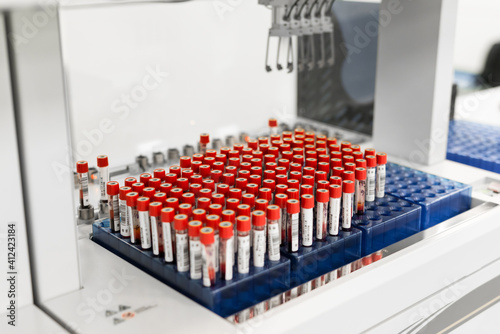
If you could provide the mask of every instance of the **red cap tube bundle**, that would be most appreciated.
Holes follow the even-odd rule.
[[[276,205],[269,205],[267,208],[267,212],[268,244],[268,256],[270,261],[280,261],[280,230],[281,212],[281,208]]]
[[[234,231],[233,224],[229,222],[222,222],[219,224],[220,238],[220,270],[222,279],[228,281],[232,280],[233,276],[234,254]]]
[[[172,208],[163,208],[161,211],[161,218],[162,224],[163,238],[164,258],[167,263],[172,263],[174,260],[174,255],[175,245],[174,241],[175,239],[173,231],[173,223],[175,214],[175,210]]]
[[[111,181],[106,183],[106,193],[108,194],[108,198],[107,202],[110,221],[110,228],[115,232],[120,232],[120,222],[119,199],[119,182]]]
[[[176,254],[177,271],[182,272],[189,272],[190,268],[188,241],[188,217],[183,214],[179,214],[174,217],[174,221]]]
[[[190,279],[202,279],[202,252],[200,238],[200,231],[202,228],[202,222],[194,220],[188,223],[189,250],[190,272]]]
[[[163,245],[163,233],[161,217],[161,211],[163,208],[163,202],[152,202],[149,206],[149,211],[151,227],[152,249],[154,255],[158,256],[164,252]]]
[[[256,210],[252,212],[252,236],[253,246],[252,244],[253,252],[253,265],[256,267],[264,267],[265,260],[266,246],[266,235],[265,231],[266,225],[266,215],[264,211],[260,210]]]
[[[312,246],[313,242],[313,238],[314,218],[313,214],[314,202],[314,196],[306,194],[301,196],[301,211],[302,233],[302,245],[308,247]]]
[[[151,248],[151,230],[149,213],[149,209],[150,199],[147,197],[141,197],[137,199],[137,207],[139,218],[140,233],[141,245],[142,249],[146,249],[146,250]]]
[[[200,239],[202,247],[201,255],[202,255],[203,286],[207,287],[214,286],[216,283],[217,270],[216,269],[216,263],[219,255],[218,252],[218,247],[216,247],[216,243],[214,229],[210,227],[205,227],[200,230]]]
[[[329,193],[329,189],[317,189],[316,194],[316,240],[325,240],[327,235],[328,215]]]

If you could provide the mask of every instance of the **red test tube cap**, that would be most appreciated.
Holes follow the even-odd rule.
[[[329,188],[329,196],[332,198],[340,198],[342,195],[342,189],[341,185],[335,184],[331,184]]]
[[[237,225],[237,230],[240,232],[249,232],[251,229],[251,222],[249,217],[247,216],[240,216],[236,219]]]
[[[170,207],[165,208],[161,209],[161,218],[162,222],[170,223],[173,221],[175,214],[175,209]]]
[[[359,167],[355,169],[355,179],[358,180],[366,180],[367,176],[366,169],[364,168]]]
[[[119,194],[120,190],[119,183],[115,181],[108,181],[106,187],[108,195],[114,196]]]
[[[376,155],[377,163],[379,165],[383,165],[387,163],[387,157],[386,153],[382,152],[378,152]]]
[[[309,209],[314,208],[314,196],[309,194],[305,194],[301,196],[301,207],[305,209]]]
[[[256,210],[252,212],[252,225],[255,226],[265,226],[266,224],[266,215],[264,211],[260,210]]]
[[[149,212],[150,216],[152,216],[156,217],[161,215],[161,211],[163,208],[163,203],[159,202],[153,202],[149,204]]]
[[[76,167],[77,173],[87,173],[88,171],[88,165],[87,161],[79,161],[76,163]]]
[[[278,125],[277,119],[273,118],[270,118],[268,122],[268,126],[271,127],[277,127]]]
[[[354,193],[355,189],[355,185],[353,181],[349,180],[344,180],[343,183],[342,190],[343,188],[343,193]]]
[[[178,231],[186,230],[188,227],[188,216],[184,214],[179,214],[174,216],[174,229]]]
[[[210,227],[205,227],[200,229],[200,240],[201,244],[206,245],[210,245],[214,243],[215,241],[214,233],[214,229]]]
[[[99,168],[108,167],[109,165],[108,160],[108,156],[106,155],[98,155],[97,158],[97,165]]]
[[[277,205],[269,205],[267,208],[267,218],[270,220],[279,220],[281,217],[280,212],[281,214],[281,210],[279,206]]]
[[[141,197],[137,199],[137,210],[140,211],[149,211],[149,209],[150,199],[147,197]]]
[[[376,157],[372,155],[367,155],[369,156],[365,156],[366,164],[367,162],[367,167],[370,168],[376,167],[377,163],[377,161]]]
[[[287,202],[287,212],[290,214],[296,214],[300,212],[300,202],[296,199],[289,199]]]
[[[136,192],[130,192],[126,195],[127,199],[127,206],[129,206],[133,207],[137,205],[137,201],[139,197],[139,194]]]
[[[128,193],[132,192],[132,188],[127,186],[122,186],[124,187],[120,187],[119,192],[119,199],[122,200],[127,200],[127,197],[126,197]]]
[[[233,228],[233,224],[230,222],[222,222],[219,224],[219,228],[220,238],[224,239],[228,239],[234,236]]]
[[[327,203],[329,200],[329,190],[327,189],[317,189],[316,194],[316,199],[318,202]]]
[[[203,222],[194,220],[188,223],[188,236],[191,237],[199,237],[200,235],[200,231],[202,227],[202,223]]]
[[[210,140],[209,134],[205,133],[202,133],[200,136],[200,143],[203,144],[207,144],[211,141]]]

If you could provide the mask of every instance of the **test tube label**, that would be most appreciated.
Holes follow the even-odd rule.
[[[140,211],[139,214],[140,230],[141,246],[143,249],[147,249],[151,248],[151,235],[150,224],[149,215],[147,211]]]
[[[79,173],[80,179],[79,177],[80,184],[80,188],[82,192],[83,206],[87,207],[90,203],[89,201],[88,186],[89,186],[88,181],[88,173]]]
[[[276,224],[268,224],[269,232],[269,260],[272,261],[279,261],[280,259],[280,229],[279,224],[274,223]]]
[[[339,229],[340,214],[341,204],[341,198],[330,198],[329,225],[329,234],[334,236],[338,235]]]
[[[290,215],[289,224],[291,232],[291,240],[289,240],[289,242],[291,246],[291,251],[293,252],[298,251],[299,245],[299,214],[297,213],[295,214]]]
[[[249,272],[250,247],[250,237],[249,235],[247,236],[238,236],[238,272],[243,274]]]
[[[177,270],[180,272],[185,272],[189,270],[189,262],[188,239],[188,235],[186,234],[176,233],[176,248],[177,266]]]
[[[100,200],[102,201],[106,201],[107,199],[106,189],[106,185],[109,180],[109,178],[108,167],[99,167],[99,171],[100,191]]]
[[[201,243],[200,241],[196,241],[191,240],[189,241],[190,269],[190,273],[191,279],[201,279],[202,277],[202,260]]]
[[[153,254],[155,255],[159,255],[159,238],[157,224],[158,222],[156,217],[152,216],[150,217],[151,221],[151,228],[152,240],[152,244]]]
[[[342,219],[343,219],[342,223],[342,227],[347,230],[351,229],[352,210],[353,206],[353,194],[349,194],[345,193],[343,195],[343,212]]]
[[[126,200],[120,200],[119,203],[120,217],[121,215],[120,224],[120,234],[124,237],[130,237],[130,229],[128,224]]]
[[[316,233],[317,239],[322,240],[326,237],[326,227],[328,216],[328,203],[324,203],[318,202],[317,206],[316,215]]]
[[[167,262],[173,262],[173,255],[172,240],[170,223],[165,223],[164,221],[162,225],[163,229],[163,240],[164,244],[165,260]]]
[[[111,228],[112,228],[114,232],[119,232],[120,230],[119,206],[118,197],[118,196],[113,196],[113,201],[109,202],[110,214],[109,212],[110,221],[112,224]]]
[[[377,166],[376,179],[376,197],[379,198],[383,198],[385,194],[385,186],[386,170],[386,166],[385,164],[383,165],[379,165]]]
[[[226,241],[226,252],[225,257],[226,255],[225,264],[226,262],[225,273],[225,280],[232,280],[233,276],[234,255],[234,237],[231,238]]]
[[[376,179],[376,169],[377,168],[373,167],[367,169],[367,183],[366,200],[371,202],[375,200]]]
[[[302,216],[302,242],[303,246],[312,246],[313,240],[313,221],[314,223],[313,210],[311,209],[303,209],[301,210]]]
[[[264,266],[264,262],[266,249],[266,238],[265,231],[263,230],[255,230],[254,228],[253,233],[253,251],[254,255],[253,259],[253,263],[255,267],[262,267]]]
[[[215,271],[218,272],[219,272],[220,268],[220,259],[218,255],[220,251],[219,234],[215,234],[214,236],[215,250],[215,254],[217,254],[215,261]]]

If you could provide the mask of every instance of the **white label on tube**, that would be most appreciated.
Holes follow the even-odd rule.
[[[219,272],[220,268],[220,261],[219,254],[220,250],[219,235],[218,233],[215,233],[214,237],[215,251],[216,256],[217,254],[215,261],[215,271],[218,272]]]
[[[351,193],[343,193],[343,200],[342,223],[342,227],[347,230],[351,228],[352,212],[353,204],[353,194]]]
[[[201,243],[198,239],[197,241],[189,240],[189,244],[190,266],[190,275],[191,279],[201,279],[202,277],[202,260]]]
[[[226,255],[225,264],[226,262],[225,275],[225,280],[232,280],[233,276],[234,255],[234,237],[232,237],[226,241],[226,252],[225,257]]]
[[[188,240],[188,236],[189,235],[185,234],[176,233],[176,250],[177,270],[180,272],[184,272],[189,271],[189,266],[190,268],[189,261]]]
[[[269,260],[272,261],[279,261],[280,259],[280,230],[279,223],[272,223],[268,224],[268,230],[269,230],[268,234],[269,238],[268,237],[269,245],[268,252]]]
[[[376,197],[379,198],[383,198],[385,194],[385,188],[386,170],[386,166],[385,164],[383,165],[378,165],[377,167],[376,180]]]
[[[134,216],[133,207],[129,206],[127,206],[127,226],[129,227],[129,231],[131,240],[131,243],[135,243],[136,242],[135,238],[134,229]]]
[[[150,224],[149,215],[148,211],[139,211],[140,237],[141,235],[141,246],[143,249],[147,249],[151,248],[151,235]]]
[[[305,283],[301,286],[301,295],[303,295],[311,291],[312,289],[312,282],[310,281]]]
[[[151,221],[151,228],[152,242],[152,246],[153,254],[155,255],[159,255],[159,242],[158,226],[157,228],[158,221],[157,217],[152,216],[150,217]]]
[[[289,240],[289,241],[291,245],[291,251],[294,252],[298,251],[299,245],[299,213],[294,214],[290,215],[290,220],[291,236],[291,240]]]
[[[373,167],[367,169],[367,182],[366,201],[370,202],[375,200],[376,179],[376,169],[377,168]]]
[[[329,223],[329,234],[334,236],[338,235],[339,230],[339,226],[341,203],[341,198],[330,198],[330,202]]]
[[[103,201],[107,200],[107,192],[106,185],[109,180],[109,178],[108,167],[100,167],[99,170],[100,193],[100,200]]]
[[[126,201],[124,200],[120,200],[119,202],[120,218],[120,234],[125,237],[130,237],[130,230],[127,219],[127,211]]]
[[[328,203],[317,202],[316,213],[316,235],[317,239],[322,240],[326,237],[327,231],[326,231],[328,215]]]
[[[119,209],[118,196],[112,196],[113,199],[111,203],[109,203],[113,211],[113,213],[112,217],[110,212],[110,221],[113,220],[113,228],[114,232],[119,232],[120,230],[120,226]]]
[[[88,181],[88,173],[80,173],[80,188],[82,192],[83,202],[83,204],[86,208],[90,203],[89,204]]]
[[[355,183],[355,205],[354,207],[355,209],[354,213],[361,214],[363,214],[365,210],[365,199],[366,185],[366,181],[364,180],[356,180]]]
[[[341,277],[346,276],[346,275],[351,273],[351,264],[350,264],[343,266],[341,269],[341,276],[343,276]]]
[[[244,274],[249,272],[250,247],[250,237],[249,235],[247,236],[238,236],[238,272]]]
[[[265,231],[263,230],[255,230],[254,228],[253,233],[253,265],[256,267],[262,267],[264,266],[264,262],[266,249],[266,242]]]
[[[312,246],[313,240],[313,226],[314,224],[313,209],[306,209],[302,208],[301,210],[302,216],[302,245],[305,246]]]
[[[163,241],[164,245],[165,261],[168,262],[173,262],[173,252],[172,243],[171,230],[170,223],[166,223],[164,222],[162,223],[163,231]]]

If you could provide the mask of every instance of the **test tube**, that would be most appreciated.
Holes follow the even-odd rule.
[[[82,208],[86,208],[90,205],[89,194],[89,184],[88,165],[87,161],[78,161],[76,164],[77,168],[77,172],[79,189],[79,203]]]
[[[149,209],[150,199],[147,197],[141,197],[137,199],[137,208],[139,216],[140,233],[141,245],[142,249],[151,249],[151,228],[149,214]]]
[[[287,232],[288,252],[297,252],[299,248],[299,224],[300,204],[297,199],[288,199],[287,204]]]
[[[376,171],[377,167],[376,158],[374,155],[366,155],[365,158],[367,165],[367,180],[366,201],[368,202],[372,202],[375,200],[376,182]]]
[[[207,227],[211,227],[214,231],[215,247],[217,254],[219,253],[220,239],[219,225],[220,221],[220,216],[216,215],[210,215],[205,217],[205,226]],[[220,267],[220,263],[217,255],[215,266],[216,273],[217,272],[219,272]]]
[[[237,221],[237,236],[238,240],[237,245],[238,249],[237,254],[238,252],[238,272],[241,274],[249,274],[250,249],[250,232],[251,228],[250,219],[248,216],[241,216],[236,219]]]
[[[233,276],[234,254],[234,238],[233,225],[229,222],[223,222],[219,224],[220,236],[220,270],[222,279],[228,281],[232,280]]]
[[[376,183],[376,197],[379,198],[383,198],[385,195],[385,187],[386,169],[387,157],[386,153],[380,152],[376,155],[377,162]]]
[[[98,155],[97,158],[97,162],[99,178],[100,193],[99,210],[99,217],[104,218],[109,216],[109,211],[107,191],[107,183],[109,182],[108,159],[107,155]]]
[[[329,194],[330,198],[329,207],[329,234],[333,236],[337,236],[339,231],[339,225],[341,209],[341,205],[342,187],[337,184],[332,184],[329,188]]]
[[[152,246],[152,250],[154,255],[159,256],[163,251],[163,237],[162,232],[163,234],[161,215],[161,211],[163,207],[163,202],[152,202],[149,206],[149,211],[151,227]]]
[[[264,211],[260,210],[256,210],[252,212],[252,218],[253,250],[253,265],[256,267],[264,267],[265,260],[266,246],[266,236],[265,232],[266,224],[266,215]]]
[[[317,189],[316,194],[316,239],[321,240],[325,240],[327,235],[328,215],[329,191],[328,189]]]
[[[130,240],[132,244],[139,242],[140,238],[140,231],[139,218],[137,208],[137,201],[140,195],[136,192],[131,192],[126,195],[127,199],[127,224],[130,229]]]
[[[165,262],[170,263],[174,262],[174,256],[175,244],[172,242],[174,241],[172,233],[172,223],[174,219],[175,211],[173,208],[163,208],[161,211],[161,216],[163,235],[164,254]]]
[[[281,218],[279,222],[280,244],[280,245],[287,241],[286,240],[286,205],[288,198],[289,197],[285,194],[281,193],[275,195],[275,204],[279,206],[280,208],[280,216]]]
[[[131,192],[133,188],[124,186],[125,187],[120,187],[119,194],[119,199],[120,221],[120,233],[122,237],[126,238],[130,238],[130,227],[128,224],[127,211],[128,213],[127,206],[127,194]]]
[[[355,171],[355,212],[359,215],[364,214],[365,210],[365,205],[366,183],[366,178],[367,176],[365,168],[358,167]]]
[[[270,118],[268,122],[269,129],[269,133],[270,135],[274,135],[278,134],[278,124],[277,119],[273,118]]]
[[[188,225],[189,246],[190,266],[190,279],[202,279],[202,252],[200,238],[200,231],[202,228],[202,223],[199,221],[191,221]]]
[[[111,182],[107,182],[106,188],[106,192],[108,195],[108,200],[107,202],[109,207],[108,211],[110,220],[110,227],[113,232],[120,232],[120,221],[119,202],[118,198],[119,192],[119,183],[114,181],[109,181]]]
[[[314,202],[314,196],[307,194],[301,196],[301,212],[302,234],[302,245],[307,247],[312,246],[313,240],[313,236],[314,218],[313,214]]]
[[[200,154],[201,154],[205,155],[207,150],[207,145],[208,145],[210,141],[209,134],[206,133],[202,133],[200,136]]]
[[[280,230],[281,212],[281,208],[277,205],[269,205],[267,208],[267,217],[268,239],[268,257],[270,261],[280,261]]]
[[[203,282],[203,286],[208,287],[216,285],[216,272],[215,266],[216,260],[218,256],[217,250],[215,246],[214,229],[210,227],[203,227],[200,232],[200,239],[202,246],[202,260]]]
[[[189,258],[188,235],[188,219],[187,215],[179,214],[174,217],[174,224],[176,243],[175,241],[176,250],[176,254],[177,272],[188,272],[190,268]]]
[[[343,196],[342,203],[343,207],[342,214],[342,229],[345,231],[350,231],[351,229],[352,216],[353,198],[355,190],[355,185],[353,181],[347,180],[343,182]]]

